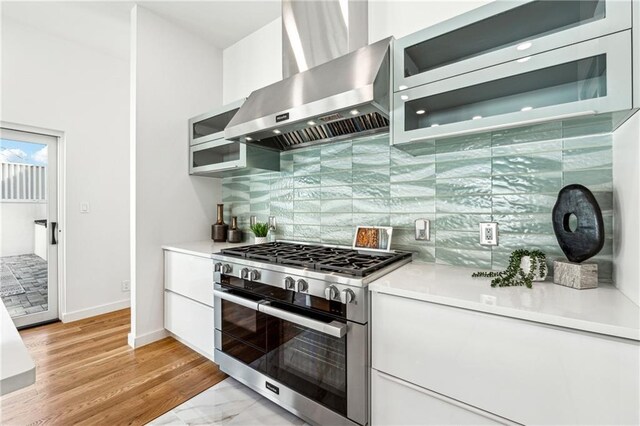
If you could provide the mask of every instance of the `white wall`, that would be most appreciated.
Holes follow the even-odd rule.
[[[167,243],[208,239],[215,214],[215,204],[221,201],[220,179],[188,176],[188,118],[222,105],[222,52],[183,29],[167,21],[141,6],[135,6],[132,12],[132,91],[131,95],[132,119],[131,147],[132,151],[131,175],[132,205],[131,213],[132,275],[132,325],[129,343],[136,348],[164,336],[163,317],[163,254],[160,246]]]
[[[640,113],[636,112],[634,116],[617,129],[613,135],[613,175],[614,197],[614,281],[619,289],[636,304],[640,305],[640,173],[639,169],[640,161]]]
[[[71,40],[51,35],[3,16],[1,44],[2,55],[1,98],[1,120],[10,122],[64,131],[66,148],[66,195],[67,227],[62,231],[66,233],[66,297],[60,306],[63,319],[91,316],[96,312],[128,306],[129,294],[121,292],[121,281],[129,278],[128,149],[129,104],[128,99],[128,62]],[[90,202],[91,213],[79,214],[79,203]]]
[[[246,97],[253,91],[281,80],[282,76],[282,35],[281,30],[282,20],[279,18],[268,24],[227,48],[223,52],[223,103],[227,104]]]
[[[0,234],[0,256],[11,256],[34,253],[34,239],[35,229],[34,220],[46,219],[46,203],[24,202],[0,202],[0,229],[2,230]]]
[[[419,1],[387,0],[370,0],[368,4],[369,12],[369,44],[393,35],[397,39],[456,16],[490,2],[489,0],[446,1],[433,1],[429,0]]]

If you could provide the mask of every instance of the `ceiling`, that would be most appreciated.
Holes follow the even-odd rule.
[[[68,40],[72,40],[109,54],[127,59],[129,54],[129,27],[130,11],[135,3],[188,30],[217,47],[223,49],[231,45],[280,16],[281,12],[281,0],[244,1],[240,0],[215,0],[211,1],[40,1],[33,2],[19,1],[1,1],[2,19],[8,18]]]

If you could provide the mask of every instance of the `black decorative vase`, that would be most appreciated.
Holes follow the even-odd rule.
[[[576,263],[581,263],[597,254],[602,248],[604,244],[604,227],[601,209],[591,191],[582,185],[574,184],[562,188],[558,195],[557,201],[553,209],[553,227],[559,245],[569,261]],[[574,214],[577,220],[577,225],[573,231],[571,228],[571,219]]]
[[[238,229],[237,224],[237,217],[233,215],[232,219],[231,226],[228,232],[228,242],[231,243],[240,243],[242,240],[242,231]]]
[[[227,238],[227,233],[228,225],[224,224],[223,214],[223,210],[224,204],[217,204],[217,220],[216,224],[212,225],[212,240],[215,242],[226,242]]]

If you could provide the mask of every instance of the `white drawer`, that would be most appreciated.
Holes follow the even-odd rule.
[[[164,288],[198,301],[212,307],[213,305],[213,262],[211,259],[165,250],[164,252],[165,284]]]
[[[165,294],[164,303],[165,307],[164,322],[165,329],[173,333],[195,350],[208,358],[213,360],[214,348],[214,309],[167,290],[165,290]]]
[[[508,423],[490,414],[422,388],[372,369],[372,426],[405,425],[491,425]]]
[[[638,424],[640,412],[639,371],[640,360],[638,342],[609,338],[512,319],[377,293],[372,294],[372,364],[375,369],[500,416],[525,424]]]

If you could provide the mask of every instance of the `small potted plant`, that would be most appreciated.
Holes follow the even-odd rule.
[[[539,250],[530,250],[519,249],[512,252],[507,269],[500,272],[477,272],[472,274],[472,277],[484,277],[493,278],[491,282],[491,287],[521,286],[525,286],[532,289],[532,282],[545,280],[547,275],[546,255]]]
[[[268,223],[256,223],[252,225],[251,224],[250,229],[255,237],[255,243],[258,244],[267,243],[267,236],[269,228]]]

